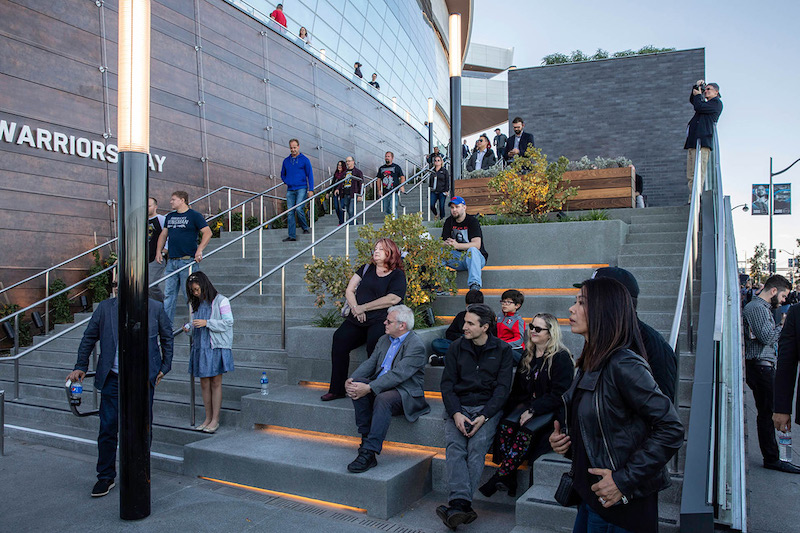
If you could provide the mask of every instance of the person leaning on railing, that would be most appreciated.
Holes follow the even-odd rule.
[[[687,135],[684,149],[688,150],[687,155],[687,179],[689,191],[692,191],[693,186],[697,141],[700,140],[701,160],[700,167],[701,191],[704,184],[708,159],[710,153],[713,148],[713,139],[714,125],[718,120],[722,111],[723,107],[719,91],[719,85],[715,83],[707,83],[699,79],[692,89],[689,102],[693,105],[695,112],[687,127]]]
[[[562,397],[564,405],[549,439],[552,449],[561,455],[572,454],[572,486],[559,487],[558,494],[569,491],[570,497],[559,502],[579,505],[574,531],[604,531],[649,533],[658,531],[658,492],[668,487],[671,481],[665,466],[683,444],[684,431],[674,405],[659,389],[645,359],[632,350],[643,350],[634,308],[629,291],[619,282],[609,277],[585,280],[575,303],[570,309],[570,325],[572,332],[584,336],[586,341],[577,364],[578,372],[569,389]]]
[[[366,343],[367,357],[371,356],[379,339],[384,333],[384,321],[387,317],[387,309],[398,304],[404,299],[406,292],[406,281],[401,254],[396,244],[390,239],[384,238],[378,240],[375,244],[370,262],[358,267],[349,282],[346,291],[346,302],[350,309],[341,325],[333,335],[331,354],[332,367],[329,391],[320,398],[323,402],[345,397],[345,384],[348,374],[351,351]]]

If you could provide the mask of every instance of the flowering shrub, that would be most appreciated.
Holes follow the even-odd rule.
[[[548,164],[546,155],[542,154],[540,149],[529,146],[525,154],[512,159],[503,171],[489,181],[488,185],[499,193],[501,198],[495,207],[498,213],[511,216],[523,216],[529,213],[535,217],[540,217],[551,211],[560,209],[568,198],[577,195],[577,187],[567,187],[569,180],[562,180],[569,160],[561,156],[557,162]]]
[[[455,287],[455,272],[443,267],[442,263],[450,256],[450,249],[439,239],[430,235],[422,222],[422,218],[419,212],[395,218],[387,217],[382,227],[376,228],[370,224],[360,227],[359,239],[355,241],[357,256],[354,263],[343,257],[316,258],[311,264],[305,265],[305,280],[309,291],[316,296],[316,306],[321,307],[329,300],[339,310],[344,303],[346,287],[356,268],[371,259],[374,243],[381,238],[388,238],[394,241],[405,255],[403,261],[407,284],[406,297],[404,303],[413,309],[418,310],[431,306],[436,296],[435,290],[453,291]]]
[[[570,161],[567,167],[567,171],[586,170],[590,170],[610,168],[624,168],[632,165],[632,161],[622,156],[611,158],[605,158],[598,156],[594,160],[590,160],[588,156],[584,156],[577,161]]]

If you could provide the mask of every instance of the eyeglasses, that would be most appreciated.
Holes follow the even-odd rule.
[[[529,329],[537,333],[537,334],[542,332],[543,331],[548,331],[549,333],[550,329],[548,328],[544,328],[537,326],[532,325],[534,324],[529,324]]]
[[[392,320],[386,319],[384,322],[384,323],[389,325],[393,324],[397,322],[396,320]]]
[[[503,305],[513,305],[516,303],[512,300],[505,299],[507,300],[501,300],[501,302],[499,302]]]
[[[713,90],[714,90],[714,87],[708,86],[704,88],[704,91]]]

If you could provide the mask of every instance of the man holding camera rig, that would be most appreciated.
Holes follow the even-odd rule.
[[[687,178],[690,194],[693,186],[697,139],[700,139],[701,161],[700,168],[701,190],[704,184],[708,159],[713,146],[714,125],[718,120],[723,108],[722,102],[720,98],[719,85],[715,83],[707,83],[701,79],[693,86],[690,99],[695,111],[694,115],[687,125],[687,136],[684,149],[688,150],[687,157]]]
[[[468,287],[472,290],[480,290],[482,283],[481,271],[488,259],[488,255],[483,244],[481,227],[476,217],[467,214],[465,200],[459,196],[453,196],[449,203],[451,216],[446,219],[443,226],[441,239],[453,249],[451,257],[444,265],[459,271],[468,270]]]

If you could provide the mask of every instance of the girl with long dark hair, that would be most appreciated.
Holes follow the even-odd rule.
[[[585,344],[577,364],[578,371],[568,391],[563,395],[564,411],[549,439],[554,452],[572,456],[572,499],[578,501],[578,513],[573,532],[655,533],[658,529],[658,492],[669,486],[670,480],[666,465],[683,443],[684,431],[674,405],[658,388],[645,358],[634,352],[644,353],[631,295],[622,284],[611,278],[596,278],[583,283],[575,304],[570,309],[570,325],[573,332],[584,336]]]
[[[205,421],[194,429],[212,434],[218,429],[222,395],[222,374],[235,370],[232,355],[233,325],[234,321],[229,300],[218,292],[204,272],[195,272],[187,278],[186,287],[190,308],[190,329],[186,330],[192,334],[192,341],[189,365],[189,373],[200,378],[203,402],[205,410]]]
[[[340,187],[336,186],[334,189],[331,197],[340,225],[344,223],[344,209],[342,199],[340,193]],[[336,184],[344,178],[346,171],[346,166],[345,161],[341,160],[337,162],[336,170],[333,175],[332,184]]]

